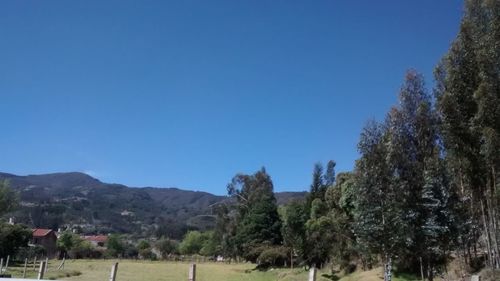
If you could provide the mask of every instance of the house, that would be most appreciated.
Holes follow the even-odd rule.
[[[93,246],[98,247],[104,247],[106,242],[107,242],[108,236],[106,235],[93,235],[91,236],[82,236],[81,238],[90,242]]]
[[[42,246],[45,250],[48,257],[51,258],[55,257],[57,253],[57,237],[56,232],[50,229],[47,229],[37,228],[32,230],[32,239],[31,244],[33,245],[37,245]]]

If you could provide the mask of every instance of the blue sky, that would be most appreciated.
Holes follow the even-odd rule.
[[[431,88],[433,69],[457,33],[463,4],[460,0],[386,1],[283,1],[126,1],[0,1],[0,148],[0,171],[24,175],[51,172],[84,171],[104,181],[137,186],[177,187],[224,194],[227,182],[238,172],[252,173],[264,165],[272,177],[277,191],[307,190],[310,182],[314,162],[335,159],[339,171],[351,170],[357,155],[356,146],[361,128],[369,118],[381,119],[395,102],[405,71],[412,67],[422,72]]]

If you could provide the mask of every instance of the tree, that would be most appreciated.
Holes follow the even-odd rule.
[[[282,227],[281,231],[283,238],[284,245],[289,248],[290,254],[290,265],[293,269],[294,263],[293,257],[297,255],[303,258],[305,250],[306,235],[305,230],[305,225],[308,219],[308,215],[306,211],[305,203],[298,201],[292,201],[283,208],[282,217]]]
[[[155,245],[157,249],[158,249],[162,257],[162,258],[166,258],[168,255],[177,253],[178,251],[178,244],[176,241],[166,238],[162,237],[157,241]]]
[[[332,231],[334,227],[332,218],[327,213],[326,205],[324,203],[321,199],[316,199],[312,202],[311,211],[311,217],[305,224],[307,241],[306,242],[305,261],[309,266],[313,266],[320,268],[327,262],[331,251],[331,246],[335,237]]]
[[[233,204],[224,204],[227,202],[223,202],[213,206],[213,211],[216,215],[216,223],[214,233],[214,240],[217,245],[216,250],[217,254],[223,255],[227,257],[234,257],[238,256],[238,252],[234,238],[235,238],[239,216],[239,213],[236,206]]]
[[[390,180],[395,189],[399,191],[403,212],[403,221],[407,235],[407,247],[400,249],[400,254],[399,266],[409,270],[417,271],[419,261],[418,257],[423,256],[425,251],[424,243],[425,239],[425,234],[422,230],[424,207],[421,201],[423,189],[425,183],[424,178],[426,164],[430,158],[440,154],[440,149],[438,145],[437,122],[436,115],[432,107],[431,97],[426,90],[423,76],[414,70],[409,70],[406,75],[405,80],[401,88],[399,98],[399,105],[392,108],[386,120],[388,136],[387,140],[388,162],[391,175]]]
[[[31,231],[25,226],[17,224],[16,225],[12,225],[0,222],[0,256],[4,257],[9,255],[14,256],[19,249],[28,245],[29,240],[31,237]],[[0,216],[15,209],[18,204],[18,199],[17,195],[9,186],[9,182],[0,180]]]
[[[211,254],[209,247],[211,247],[210,241],[212,237],[211,233],[204,233],[197,231],[189,231],[185,236],[181,243],[179,245],[179,249],[180,253],[185,255],[200,254]]]
[[[107,251],[110,256],[116,257],[120,257],[124,255],[125,251],[125,244],[124,244],[120,235],[116,234],[112,234],[108,236],[107,245]]]
[[[382,256],[384,264],[384,281],[391,280],[392,259],[396,256],[400,249],[404,249],[406,238],[404,220],[403,222],[404,212],[402,206],[399,187],[391,183],[392,175],[390,167],[387,162],[388,156],[387,144],[388,132],[386,127],[373,121],[367,124],[363,130],[358,147],[361,157],[356,163],[356,187],[357,193],[355,218],[356,222],[355,230],[359,243],[371,252]]]
[[[327,168],[324,177],[326,186],[329,187],[333,186],[335,183],[336,176],[335,172],[336,162],[332,160],[329,160],[327,164]]]
[[[74,237],[74,244],[69,252],[69,255],[74,258],[78,259],[83,258],[98,258],[101,256],[101,252],[95,251],[94,247],[89,241],[82,239],[76,235]]]
[[[315,163],[313,171],[313,176],[312,174],[313,179],[310,188],[310,192],[308,198],[308,206],[310,207],[312,202],[315,199],[323,199],[326,191],[326,187],[324,179],[323,171],[323,167],[321,163]]]
[[[60,236],[57,241],[57,246],[58,248],[63,254],[67,254],[74,246],[78,244],[81,239],[81,238],[74,234],[70,231],[64,231]]]
[[[29,246],[27,245],[32,236],[30,229],[23,225],[18,224],[14,225],[0,223],[0,256],[5,257],[9,255],[13,257],[20,248]]]
[[[7,180],[0,180],[0,215],[2,215],[9,212],[13,210],[17,207],[18,202],[18,198],[16,193],[10,188],[9,183]]]
[[[228,187],[228,194],[235,198],[237,203],[237,226],[234,240],[235,246],[245,259],[252,262],[256,262],[260,252],[256,249],[262,249],[262,246],[277,245],[281,244],[282,240],[280,229],[281,229],[281,222],[278,214],[275,196],[273,190],[273,184],[270,177],[263,167],[261,170],[252,175],[248,175],[240,174],[234,177]]]
[[[428,280],[433,280],[434,270],[435,265],[445,262],[447,262],[447,256],[454,242],[456,236],[454,224],[455,224],[455,214],[453,211],[454,204],[452,191],[449,183],[444,161],[438,155],[427,160],[424,178],[425,183],[423,187],[421,202],[423,211],[422,216],[423,223],[422,229],[424,240],[422,244],[424,261]]]
[[[498,140],[500,125],[500,53],[498,46],[500,39],[500,5],[498,1],[482,0],[467,0],[465,7],[465,13],[460,26],[460,30],[448,53],[443,59],[436,70],[437,87],[435,91],[446,151],[447,164],[453,175],[452,181],[458,188],[460,200],[467,211],[465,222],[470,221],[460,227],[460,240],[463,256],[466,262],[472,260],[471,247],[477,256],[476,245],[479,240],[481,227],[487,252],[487,265],[500,268],[500,243],[498,227],[499,214],[498,177],[500,144]]]
[[[331,245],[332,251],[331,261],[337,264],[344,270],[348,273],[354,268],[350,262],[361,257],[364,263],[363,255],[357,247],[356,238],[354,235],[354,219],[356,192],[355,178],[353,173],[339,173],[335,181],[335,185],[329,187],[324,198],[329,209],[329,215],[332,221],[333,227],[330,231],[334,234]]]
[[[156,257],[156,255],[152,252],[151,245],[147,240],[142,240],[137,244],[137,248],[138,254],[142,259],[155,259]]]

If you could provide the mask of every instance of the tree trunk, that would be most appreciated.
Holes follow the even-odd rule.
[[[429,281],[433,281],[433,269],[430,262],[430,258],[428,256],[427,261],[427,272],[428,270],[427,276],[427,280]]]
[[[391,274],[392,268],[392,258],[387,258],[387,254],[386,256],[386,262],[384,266],[384,281],[391,281],[392,279],[392,272]]]
[[[491,267],[495,266],[494,265],[494,256],[492,255],[491,240],[489,229],[486,221],[486,217],[485,210],[484,206],[483,199],[480,199],[481,211],[483,223],[484,231],[485,235],[486,233],[487,243],[487,251],[488,255],[487,264]]]
[[[496,269],[500,268],[500,242],[498,239],[498,230],[497,211],[496,188],[496,173],[494,165],[492,165],[491,169],[491,173],[490,196],[490,202],[489,207],[491,228],[492,232],[493,239],[495,246]]]
[[[421,280],[424,281],[424,271],[423,266],[422,257],[419,257],[420,265],[421,276]]]

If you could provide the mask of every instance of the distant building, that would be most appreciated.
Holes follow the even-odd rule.
[[[108,236],[106,235],[93,235],[91,236],[82,236],[81,238],[90,242],[93,246],[98,247],[104,247],[106,242],[107,242]]]
[[[56,256],[57,252],[57,237],[56,232],[50,229],[44,229],[38,228],[32,230],[32,239],[31,244],[36,245],[42,246],[45,250],[47,254],[48,257],[52,258]]]
[[[121,212],[121,216],[133,216],[134,214],[133,212],[126,210],[125,210]]]

